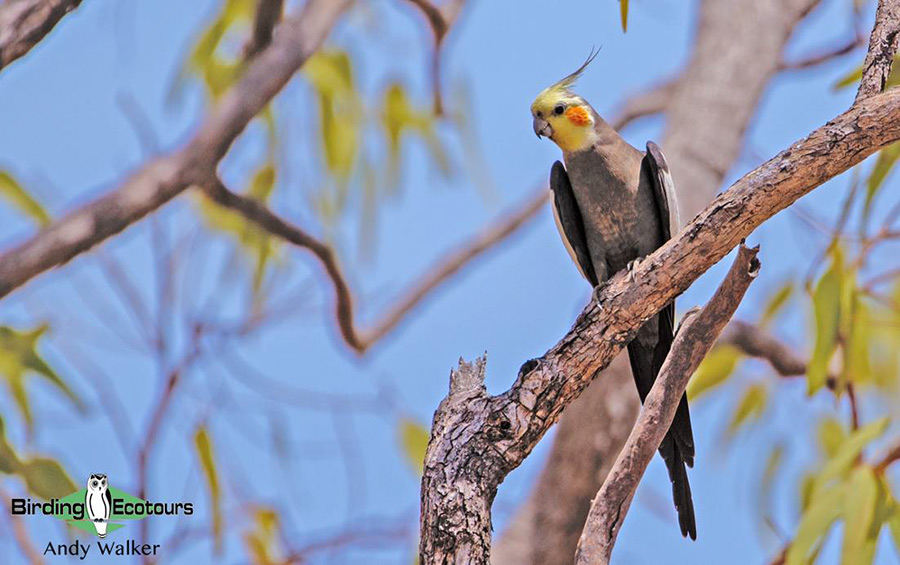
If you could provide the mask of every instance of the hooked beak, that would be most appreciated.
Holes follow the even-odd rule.
[[[533,129],[535,133],[538,138],[545,137],[549,138],[553,136],[553,131],[551,126],[548,121],[538,117],[534,117],[533,122]]]

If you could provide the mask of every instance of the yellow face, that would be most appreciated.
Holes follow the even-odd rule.
[[[553,141],[565,152],[572,152],[585,149],[593,145],[595,135],[594,130],[594,120],[592,110],[583,99],[568,92],[550,88],[541,93],[532,104],[533,128],[538,137],[547,137]]]

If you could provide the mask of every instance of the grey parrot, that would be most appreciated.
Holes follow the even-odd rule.
[[[648,141],[646,153],[630,145],[582,98],[571,91],[575,81],[594,57],[594,52],[578,70],[541,92],[532,105],[533,128],[538,137],[548,137],[562,149],[565,165],[556,160],[550,174],[554,216],[565,246],[582,275],[595,289],[618,271],[631,268],[634,261],[653,252],[680,229],[674,185],[663,154],[656,144]],[[658,450],[667,466],[682,535],[696,539],[696,525],[692,498],[686,467],[693,467],[694,445],[687,399],[683,396],[672,423]],[[641,327],[628,347],[630,364],[641,402],[645,400],[671,347],[674,333],[674,306],[673,302]]]

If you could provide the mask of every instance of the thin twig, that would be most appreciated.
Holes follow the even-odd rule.
[[[515,211],[476,236],[426,271],[426,275],[401,295],[403,297],[368,329],[359,329],[355,319],[353,295],[332,248],[300,228],[277,215],[257,200],[238,194],[225,187],[219,179],[208,181],[204,186],[204,194],[220,205],[240,213],[246,219],[273,235],[312,252],[322,264],[335,289],[335,312],[339,328],[344,341],[356,352],[362,354],[396,328],[410,312],[466,265],[514,233],[536,215],[542,209],[548,198],[548,191],[544,187],[530,197]]]
[[[847,54],[864,45],[865,39],[861,34],[857,33],[852,39],[838,46],[792,61],[782,61],[778,70],[787,71],[803,70],[815,67],[833,60]]]

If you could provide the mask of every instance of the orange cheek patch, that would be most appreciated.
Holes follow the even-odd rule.
[[[565,115],[572,124],[579,126],[586,126],[591,123],[591,119],[587,110],[582,106],[571,106],[566,110]]]

